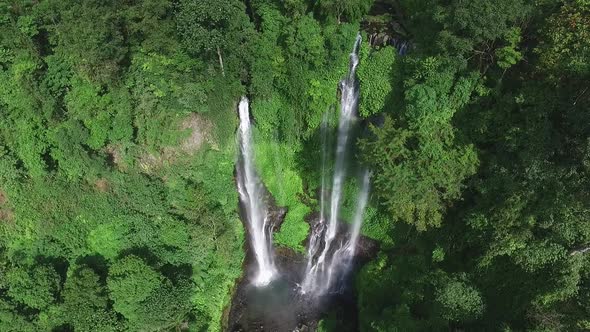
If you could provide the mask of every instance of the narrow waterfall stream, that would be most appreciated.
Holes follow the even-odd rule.
[[[332,259],[333,266],[341,266],[343,270],[349,268],[354,255],[360,234],[364,213],[368,200],[370,188],[370,177],[371,173],[367,170],[365,170],[362,181],[361,189],[360,190],[357,201],[357,205],[355,211],[352,222],[352,229],[349,238],[344,242],[341,245],[336,251]]]
[[[329,130],[329,112],[324,112],[321,127],[321,145],[322,149],[321,160],[321,179],[320,202],[320,213],[319,217],[320,219],[311,229],[307,251],[307,261],[305,273],[305,276],[309,275],[314,267],[314,261],[312,258],[316,256],[320,247],[322,241],[321,237],[325,231],[326,211],[327,181],[328,155],[330,143],[331,141],[328,134]],[[304,280],[304,285],[306,285]]]
[[[352,128],[356,118],[355,112],[357,108],[359,92],[356,77],[356,70],[359,60],[358,53],[362,37],[358,34],[350,58],[348,75],[340,82],[341,98],[340,113],[335,155],[334,173],[332,178],[330,199],[328,209],[323,195],[327,192],[327,183],[324,172],[327,155],[331,150],[325,137],[327,122],[325,117],[322,126],[322,187],[320,195],[320,220],[314,228],[310,237],[305,277],[301,285],[301,293],[318,296],[327,292],[333,284],[335,275],[343,272],[348,264],[344,264],[353,253],[359,235],[363,212],[368,198],[369,178],[369,171],[365,172],[363,184],[357,204],[357,211],[353,225],[353,229],[347,240],[338,244],[333,243],[337,235],[343,188],[346,177],[347,167],[346,160],[349,148]],[[321,252],[317,253],[321,247]]]
[[[272,228],[268,221],[268,213],[266,205],[264,201],[264,188],[254,168],[254,155],[250,116],[249,111],[249,100],[244,96],[239,103],[239,114],[240,124],[238,132],[238,136],[240,155],[237,171],[237,180],[239,195],[245,210],[251,246],[257,263],[257,272],[252,284],[259,286],[264,286],[271,282],[276,276],[277,272],[275,267],[272,246]]]

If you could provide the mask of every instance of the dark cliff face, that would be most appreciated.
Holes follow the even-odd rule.
[[[363,264],[375,257],[379,249],[379,242],[366,236],[360,235],[358,241],[354,256],[354,262],[359,262]],[[344,241],[349,238],[350,229],[351,225],[341,220],[338,223],[338,228],[336,238],[334,241],[338,242],[340,241]],[[306,222],[310,223],[310,229],[312,229],[318,225],[319,219],[319,212],[310,213],[306,218]],[[306,242],[306,247],[309,240],[309,233]]]

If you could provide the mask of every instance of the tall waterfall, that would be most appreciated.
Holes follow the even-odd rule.
[[[360,33],[356,39],[350,58],[349,70],[347,76],[340,82],[341,98],[340,113],[335,155],[334,172],[332,179],[329,204],[327,208],[324,195],[327,191],[327,184],[324,175],[325,165],[329,149],[325,135],[327,135],[327,121],[325,117],[322,126],[322,143],[323,147],[322,162],[322,184],[320,202],[320,220],[312,231],[308,251],[308,262],[306,268],[305,278],[301,285],[301,292],[317,295],[324,293],[330,289],[335,274],[340,272],[342,265],[353,255],[360,231],[360,226],[362,222],[362,217],[368,196],[369,180],[369,172],[365,174],[359,199],[357,201],[357,210],[350,237],[344,242],[339,243],[337,250],[334,242],[338,231],[338,220],[344,182],[346,175],[346,161],[352,125],[356,118],[355,113],[358,103],[358,88],[355,75],[359,60],[358,55],[361,39]]]
[[[240,161],[237,168],[237,182],[240,199],[245,209],[248,228],[250,235],[251,245],[257,264],[258,269],[253,281],[254,285],[261,286],[267,285],[276,276],[276,270],[272,250],[272,230],[270,226],[267,212],[267,208],[264,202],[264,189],[260,180],[254,168],[254,156],[249,109],[249,102],[246,97],[242,97],[239,104],[239,114],[240,124],[238,132],[238,137],[240,153]]]

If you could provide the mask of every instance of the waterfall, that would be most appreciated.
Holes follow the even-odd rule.
[[[364,211],[368,202],[368,199],[370,187],[370,179],[371,173],[366,169],[363,176],[361,189],[357,201],[355,212],[352,223],[352,230],[349,238],[345,244],[343,245],[334,253],[333,260],[336,264],[348,265],[354,255],[360,234],[363,219]]]
[[[353,232],[352,230],[349,246],[350,256],[352,257],[354,255],[360,234],[364,213],[368,200],[370,188],[370,180],[371,174],[369,170],[365,170],[361,190],[359,195],[357,207],[355,213],[353,220]]]
[[[320,203],[320,221],[314,225],[311,231],[307,254],[308,259],[307,262],[305,276],[309,275],[312,271],[314,261],[313,259],[320,248],[322,235],[325,231],[326,209],[327,180],[326,178],[328,158],[329,134],[328,136],[329,128],[328,124],[329,120],[330,112],[324,112],[321,127],[321,145],[322,149],[321,162],[321,180]]]
[[[334,249],[334,243],[338,230],[338,220],[344,182],[346,175],[346,161],[352,125],[356,118],[355,113],[358,103],[358,87],[355,75],[359,60],[358,55],[361,39],[360,33],[356,39],[350,58],[349,70],[345,78],[340,82],[341,98],[341,103],[335,157],[334,170],[328,210],[323,196],[326,191],[326,181],[324,177],[325,164],[328,149],[326,140],[327,124],[326,117],[322,125],[322,142],[323,146],[322,165],[322,184],[320,202],[320,219],[312,231],[308,251],[308,259],[305,277],[301,285],[301,293],[311,293],[315,295],[323,294],[331,287],[334,274],[338,272],[347,257],[352,257],[359,236],[362,217],[368,194],[369,172],[364,176],[363,185],[357,204],[357,210],[350,238],[344,243],[340,243],[339,249]],[[317,255],[321,247],[321,252]]]
[[[240,157],[237,169],[237,181],[240,200],[244,206],[251,243],[251,247],[254,253],[258,269],[252,283],[257,286],[263,286],[272,281],[276,274],[276,270],[272,253],[272,228],[269,222],[266,205],[264,201],[264,189],[258,176],[254,168],[254,156],[249,109],[249,102],[246,97],[242,97],[239,104],[239,114],[240,124],[238,132],[238,137],[240,153]]]

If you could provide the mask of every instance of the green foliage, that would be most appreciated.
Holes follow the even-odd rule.
[[[580,77],[586,75],[590,72],[590,46],[589,42],[590,36],[590,4],[586,1],[579,0],[575,1],[566,1],[559,11],[549,17],[543,31],[540,43],[536,51],[540,56],[540,64],[549,71],[550,75],[557,77],[569,76],[571,75]]]
[[[357,72],[358,78],[361,84],[359,114],[363,117],[368,117],[385,110],[387,104],[391,102],[392,84],[394,81],[392,80],[393,70],[396,60],[396,49],[392,47],[386,47],[369,53],[368,47],[362,47],[361,55]]]
[[[273,197],[277,206],[287,207],[287,214],[279,232],[274,235],[274,239],[277,244],[286,246],[301,252],[305,251],[302,243],[307,236],[309,226],[305,220],[306,215],[311,211],[309,207],[299,201],[303,196],[303,183],[296,169],[295,156],[295,151],[289,149],[293,149],[285,144],[280,144],[268,137],[269,141],[264,141],[260,143],[256,142],[256,158],[257,168],[262,179],[266,187]]]
[[[112,265],[109,270],[108,287],[114,302],[114,309],[120,313],[128,319],[132,321],[137,320],[137,306],[141,305],[141,302],[147,299],[153,291],[160,287],[163,277],[155,271],[139,258],[132,256],[128,256]]]
[[[77,81],[73,82],[74,89],[66,96],[66,103],[68,111],[73,119],[83,122],[88,131],[85,141],[80,142],[96,150],[104,146],[108,136],[108,131],[110,127],[110,115],[107,109],[109,101],[108,98],[103,98],[99,97],[100,87],[89,82]]]
[[[210,52],[215,50],[220,45],[228,45],[231,41],[226,37],[235,32],[230,29],[235,28],[234,24],[245,21],[238,16],[243,9],[243,5],[238,1],[227,0],[212,2],[194,0],[180,1],[177,18],[179,30],[183,36],[184,41],[188,49],[197,53],[197,54],[203,49]]]
[[[413,319],[410,308],[417,308],[423,301],[427,301],[433,294],[429,293],[430,285],[428,267],[418,256],[401,256],[393,263],[384,255],[379,255],[375,260],[365,266],[357,277],[357,287],[359,291],[359,309],[360,319],[359,323],[361,331],[400,331],[431,330],[440,328],[440,322],[433,311],[432,302],[429,307],[424,305],[429,312],[423,312],[422,319]]]
[[[358,28],[355,24],[324,25],[310,14],[294,17],[282,16],[279,11],[269,6],[261,5],[256,14],[260,15],[262,33],[258,39],[254,39],[255,57],[253,61],[251,90],[254,95],[252,106],[254,117],[261,126],[272,125],[277,133],[265,133],[289,145],[298,146],[302,139],[309,138],[320,125],[322,115],[328,108],[337,103],[337,83],[347,71],[348,57],[354,36]],[[264,109],[264,119],[258,119],[257,114],[259,106]]]
[[[60,308],[64,321],[78,331],[115,331],[119,330],[117,319],[113,313],[108,311],[109,299],[107,295],[106,288],[101,282],[100,277],[91,269],[87,267],[82,267],[69,275],[64,285],[63,296],[63,303]]]
[[[433,19],[444,27],[439,33],[439,44],[444,49],[451,51],[470,52],[488,41],[492,41],[501,37],[514,25],[525,18],[530,10],[530,5],[523,1],[499,1],[493,4],[483,1],[473,1],[466,5],[458,1],[452,1],[449,6],[438,5],[433,11]]]
[[[186,281],[181,281],[176,285],[149,266],[141,259],[135,256],[127,256],[111,265],[107,281],[107,285],[114,302],[113,306],[115,310],[123,315],[129,322],[130,326],[137,329],[154,328],[164,328],[178,325],[190,309],[188,292],[192,289]]]
[[[397,125],[391,118],[386,118],[382,127],[373,127],[374,139],[361,141],[361,147],[366,159],[375,171],[374,182],[375,188],[394,219],[401,220],[415,225],[420,230],[440,225],[446,202],[456,198],[460,195],[463,180],[476,171],[477,159],[472,147],[455,143],[455,136],[451,121],[454,114],[468,102],[477,79],[476,77],[463,77],[453,80],[455,73],[451,66],[431,57],[418,62],[414,76],[405,82],[405,110],[401,111],[403,120]]]
[[[285,23],[286,18],[282,16],[279,10],[268,6],[261,6],[257,11],[261,21],[259,30],[261,31],[253,42],[253,47],[254,57],[251,70],[251,80],[250,87],[252,95],[256,97],[265,98],[270,97],[273,91],[273,82],[279,77],[284,74],[284,66],[285,58],[282,49],[279,44],[279,39],[281,36],[282,28]]]
[[[36,329],[35,325],[24,317],[16,313],[16,307],[4,301],[0,302],[0,326],[3,331],[12,332],[24,332],[35,331]]]
[[[251,62],[247,54],[236,52],[234,50],[248,45],[250,39],[254,33],[253,27],[246,14],[245,5],[242,1],[236,0],[207,1],[197,0],[183,0],[178,3],[177,9],[176,20],[179,34],[182,38],[182,43],[185,49],[192,54],[208,59],[217,58],[223,76],[225,76],[224,59],[232,74],[243,75],[240,72],[245,64]]]
[[[129,47],[125,44],[124,32],[121,28],[122,22],[121,12],[117,8],[114,2],[95,3],[91,1],[72,2],[68,1],[48,1],[39,7],[39,15],[48,23],[46,28],[50,33],[49,42],[55,46],[55,51],[82,74],[92,80],[101,83],[112,81],[116,78]]]
[[[365,159],[374,169],[374,188],[393,220],[406,220],[422,232],[417,234],[405,224],[386,225],[383,232],[393,236],[393,246],[383,248],[379,257],[364,268],[358,279],[361,330],[392,331],[456,329],[471,330],[578,330],[587,323],[588,307],[580,304],[588,295],[588,259],[578,251],[589,243],[586,221],[580,218],[588,208],[584,201],[586,140],[587,126],[577,125],[587,119],[583,109],[588,107],[585,85],[580,83],[588,74],[581,65],[584,56],[585,1],[545,1],[537,3],[535,8],[522,2],[475,2],[402,1],[400,15],[406,29],[415,36],[413,52],[396,64],[398,77],[387,80],[404,92],[393,91],[390,105],[384,104],[385,120],[373,129],[374,137],[361,140],[361,149]],[[408,168],[409,172],[399,165],[412,160],[422,160]],[[413,192],[421,193],[411,198],[403,197]],[[438,165],[428,171],[425,165]],[[485,74],[479,78],[472,70]],[[431,180],[438,182],[422,187]]]
[[[294,24],[289,28],[293,31],[289,31],[286,43],[288,54],[299,62],[306,64],[313,68],[318,68],[322,66],[325,56],[324,41],[319,22],[315,20],[311,14],[302,17],[294,22]]]
[[[374,0],[321,0],[316,2],[316,7],[318,7],[320,13],[328,17],[336,19],[339,24],[343,20],[351,22],[356,22],[363,18],[364,15],[367,14],[373,4]]]
[[[115,219],[115,220],[109,223],[101,224],[90,232],[88,238],[88,246],[90,250],[108,259],[113,259],[117,257],[122,248],[126,246],[125,240],[126,224],[120,220]]]
[[[305,216],[311,212],[309,207],[303,204],[292,206],[291,205],[279,232],[274,235],[274,242],[280,245],[286,246],[302,253],[305,251],[305,247],[302,245],[303,241],[307,238],[309,230],[309,224],[305,222]]]
[[[499,67],[502,69],[507,69],[515,64],[522,59],[522,53],[517,50],[517,47],[521,40],[521,32],[519,28],[512,28],[506,32],[505,37],[507,45],[503,47],[496,50],[496,55],[498,58],[497,62]]]
[[[295,169],[295,154],[291,147],[285,144],[279,144],[273,141],[269,142],[256,143],[256,152],[255,150],[257,169],[261,177],[267,188],[273,196],[279,206],[294,206],[298,204],[298,196],[303,194],[303,184],[301,179]]]
[[[3,118],[1,124],[3,140],[8,144],[27,169],[31,176],[38,177],[45,175],[47,165],[41,156],[47,151],[48,145],[45,135],[46,129],[44,125],[46,120],[41,112],[37,112],[39,101],[30,97],[30,91],[25,82],[33,79],[33,73],[39,66],[37,59],[28,54],[21,52],[17,57],[13,58],[9,68],[0,72],[0,108],[7,114]]]
[[[29,271],[25,268],[15,267],[6,272],[6,283],[8,287],[8,295],[17,301],[31,308],[43,310],[55,301],[54,295],[59,291],[60,283],[60,279],[55,270],[50,267],[42,266],[37,266]]]
[[[246,65],[252,61],[247,52],[233,52],[250,43],[244,27],[252,27],[241,1],[227,2],[231,10],[213,17],[214,11],[201,14],[212,17],[222,31],[210,34],[210,39],[198,39],[197,49],[188,47],[197,25],[208,18],[182,11],[197,3],[157,0],[123,2],[109,1],[52,1],[0,4],[0,179],[0,245],[2,249],[0,290],[0,329],[8,331],[70,330],[83,331],[171,330],[188,323],[193,329],[220,330],[222,313],[229,300],[229,291],[241,272],[243,233],[236,215],[237,196],[233,179],[234,162],[235,100],[245,89],[236,77],[245,78]],[[213,43],[219,42],[228,78],[217,75],[217,49]],[[223,9],[223,3],[207,5]]]
[[[445,255],[444,249],[443,249],[440,247],[436,247],[432,252],[432,261],[436,263],[444,261]]]
[[[442,307],[441,315],[445,319],[452,321],[466,321],[477,318],[483,313],[484,305],[481,296],[477,290],[462,280],[450,279],[437,289],[436,294],[436,300]]]
[[[245,93],[252,100],[258,172],[277,204],[289,209],[275,243],[304,253],[303,242],[310,230],[305,218],[317,208],[316,193],[319,185],[320,127],[324,112],[338,107],[338,81],[347,73],[349,52],[361,22],[367,33],[409,40],[411,50],[401,58],[392,47],[363,44],[357,74],[360,87],[360,117],[372,121],[371,132],[363,132],[357,155],[373,172],[371,204],[366,210],[362,233],[378,242],[380,253],[362,269],[356,281],[360,331],[514,330],[569,331],[588,329],[590,315],[588,194],[590,165],[589,66],[589,5],[587,0],[491,1],[404,0],[396,2],[361,0],[263,0],[29,1],[0,2],[0,331],[118,331],[177,330],[220,331],[235,282],[242,274],[244,231],[238,218],[234,173],[235,156],[236,100]],[[337,307],[323,318],[320,329],[344,331],[350,326]],[[357,184],[346,184],[341,215],[349,220],[356,203]]]
[[[148,52],[143,51],[137,53],[132,60],[131,73],[128,84],[132,85],[135,99],[175,113],[198,112],[204,112],[208,111],[207,103],[209,94],[213,87],[214,82],[203,80],[201,72],[205,70],[203,63],[181,52],[168,53]]]

